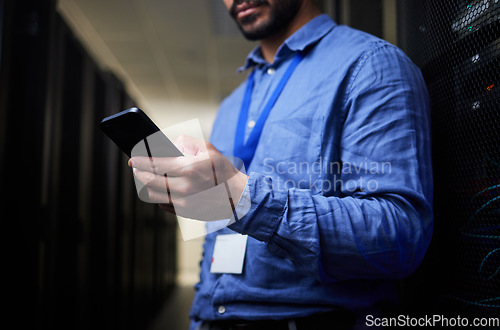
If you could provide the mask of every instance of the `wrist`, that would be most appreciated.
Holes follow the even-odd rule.
[[[249,179],[249,176],[248,176],[243,173],[238,171],[236,174],[226,181],[227,184],[229,189],[230,197],[235,205],[237,204],[240,199],[247,184]]]

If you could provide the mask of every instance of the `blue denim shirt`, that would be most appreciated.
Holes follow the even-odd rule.
[[[251,53],[241,71],[257,70],[248,121],[255,120],[296,52],[306,50],[306,55],[293,74],[267,119],[255,155],[247,172],[250,177],[240,203],[251,203],[249,212],[229,227],[206,236],[200,278],[191,312],[192,328],[200,320],[247,319],[278,319],[298,317],[335,309],[348,309],[360,315],[379,303],[397,300],[392,281],[406,276],[415,270],[424,256],[432,235],[432,182],[428,93],[419,69],[396,47],[375,37],[348,27],[336,25],[327,15],[315,18],[290,37],[278,50],[273,64],[266,63],[258,47]],[[215,236],[234,232],[249,234],[243,273],[239,275],[209,273]],[[246,83],[244,83],[222,102],[210,141],[225,155],[232,155],[235,131]]]

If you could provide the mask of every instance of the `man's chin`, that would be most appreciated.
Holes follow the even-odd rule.
[[[250,34],[254,34],[255,33],[259,30],[258,27],[253,26],[246,25],[248,26],[240,26],[240,30],[242,31],[244,35]]]
[[[246,38],[250,40],[258,40],[266,38],[268,35],[266,22],[258,20],[253,21],[255,22],[244,24],[239,24],[239,27],[241,31]]]
[[[262,33],[257,29],[250,29],[246,30],[242,28],[240,28],[241,31],[243,35],[247,40],[254,41],[265,39],[266,36],[262,35]]]

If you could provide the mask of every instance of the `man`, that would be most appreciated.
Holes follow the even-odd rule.
[[[339,26],[319,11],[313,0],[223,0],[245,37],[260,41],[260,46],[251,52],[242,71],[248,72],[249,78],[223,102],[214,126],[210,144],[185,137],[175,142],[182,151],[195,157],[154,159],[154,172],[147,158],[131,158],[135,175],[148,186],[150,198],[169,211],[206,220],[229,218],[234,213],[235,220],[229,227],[207,236],[201,266],[201,273],[191,313],[192,329],[359,329],[366,325],[367,316],[380,317],[382,311],[397,303],[393,281],[411,274],[420,263],[428,246],[432,231],[432,185],[429,134],[429,112],[427,92],[420,72],[400,50],[384,41],[345,26]],[[217,213],[227,201],[215,194],[195,203],[189,197],[210,188],[215,176],[216,185],[224,185],[233,202],[233,209]],[[248,176],[235,168],[225,156],[236,156],[244,161]],[[216,271],[212,268],[231,268],[239,263],[242,270]],[[213,266],[220,260],[232,260],[218,267]]]

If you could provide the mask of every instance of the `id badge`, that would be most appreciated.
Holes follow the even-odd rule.
[[[239,234],[230,234],[226,235],[218,235],[215,243],[210,272],[215,273],[242,274],[248,236]]]

